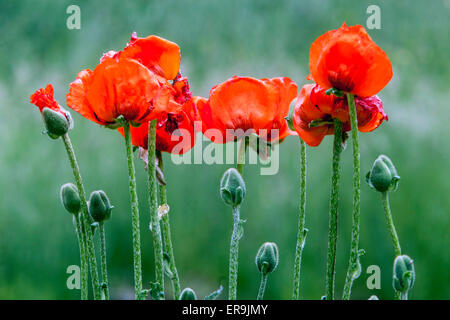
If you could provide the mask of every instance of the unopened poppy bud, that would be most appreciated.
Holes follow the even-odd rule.
[[[266,274],[274,271],[278,265],[279,257],[278,252],[278,248],[276,244],[272,242],[265,242],[259,249],[256,257],[256,261],[255,261],[259,271],[264,274]]]
[[[77,187],[74,184],[70,183],[66,183],[61,187],[60,191],[61,201],[66,210],[71,213],[77,215],[79,212],[81,208],[81,202],[78,191]]]
[[[47,132],[51,138],[55,139],[67,133],[70,126],[69,121],[63,113],[55,111],[49,108],[43,108],[42,114]]]
[[[107,196],[103,190],[99,190],[97,191],[93,191],[90,195],[89,208],[89,212],[95,222],[101,222],[110,218],[113,207],[111,205]]]
[[[186,288],[181,292],[179,300],[197,300],[197,297],[194,291],[190,288]]]
[[[370,187],[375,189],[380,192],[392,191],[396,190],[398,186],[398,182],[400,179],[394,166],[392,162],[388,157],[384,155],[380,155],[375,161],[373,165],[371,170],[366,174],[366,180]]]
[[[229,205],[235,206],[240,204],[243,200],[245,196],[246,190],[245,183],[242,177],[238,171],[233,168],[229,168],[224,174],[221,180],[220,185],[220,194],[224,202]]]
[[[413,286],[415,281],[415,276],[414,265],[413,261],[409,256],[405,255],[400,255],[402,256],[397,256],[394,262],[393,277],[393,286],[395,291],[399,292],[403,294],[407,293]]]

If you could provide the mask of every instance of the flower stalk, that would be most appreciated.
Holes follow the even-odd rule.
[[[263,272],[261,276],[260,288],[259,289],[258,293],[257,300],[263,300],[266,286],[268,274]]]
[[[169,267],[171,274],[171,278],[172,286],[175,300],[179,300],[181,292],[180,282],[177,269],[176,267],[172,241],[169,214],[167,213],[163,215],[161,220],[162,226],[162,232],[164,240],[163,244],[164,246],[164,250],[167,254],[169,259]],[[166,186],[162,184],[158,184],[159,192],[160,206],[167,204]],[[156,153],[157,155],[159,167],[163,173],[164,168],[163,164],[163,160],[161,152],[157,151]]]
[[[351,125],[352,144],[353,154],[353,207],[352,230],[352,236],[349,263],[344,288],[343,297],[344,301],[350,299],[352,285],[354,280],[358,277],[360,272],[359,259],[360,252],[359,247],[360,219],[360,154],[359,147],[358,126],[356,108],[354,97],[354,95],[350,93],[346,93],[348,103]]]
[[[389,198],[389,194],[387,191],[381,193],[383,205],[387,222],[388,228],[391,234],[392,239],[395,253],[396,257],[401,255],[401,248],[399,238],[397,234],[392,215],[390,207]]]
[[[152,233],[155,259],[155,276],[156,286],[158,287],[159,293],[155,295],[164,300],[164,282],[163,247],[158,213],[157,198],[156,164],[155,166],[156,154],[156,120],[152,120],[149,124],[148,143],[148,171],[149,193],[150,221],[150,225]]]
[[[87,250],[86,245],[85,236],[82,224],[82,220],[80,214],[73,216],[73,219],[77,234],[78,242],[79,242],[81,273],[81,300],[88,300],[88,263],[86,251]]]
[[[69,135],[66,132],[62,137],[69,159],[70,164],[72,168],[76,184],[79,194],[81,202],[81,212],[82,226],[84,226],[85,239],[86,241],[87,254],[89,262],[94,297],[95,301],[101,299],[101,292],[98,273],[97,267],[97,263],[95,254],[95,250],[93,238],[93,233],[90,227],[90,218],[87,206],[86,197],[84,187],[82,181],[81,175],[75,154]]]
[[[233,218],[233,227],[231,240],[230,245],[229,270],[229,300],[236,300],[237,296],[237,287],[238,265],[238,261],[239,243],[240,237],[239,233],[240,219],[240,214],[239,205],[232,206]]]
[[[129,186],[131,205],[132,230],[133,246],[134,279],[135,291],[135,296],[137,300],[143,299],[142,290],[142,269],[141,254],[140,235],[139,212],[136,184],[135,171],[131,138],[130,131],[130,123],[127,121],[123,121],[123,125],[124,131],[128,166]]]
[[[110,300],[109,285],[107,269],[106,248],[106,239],[105,234],[104,223],[103,222],[99,222],[100,242],[100,248],[101,266],[102,284],[102,288],[105,300]]]
[[[340,173],[340,165],[342,149],[342,122],[335,118],[334,121],[334,140],[333,149],[332,172],[330,202],[329,223],[328,242],[327,265],[326,288],[326,296],[327,300],[334,300],[335,278],[336,248],[337,244],[338,216],[339,189]]]
[[[304,141],[300,139],[300,204],[299,211],[298,228],[294,269],[293,300],[298,300],[300,295],[300,278],[301,264],[302,254],[306,238],[307,233],[307,229],[305,227],[306,194],[306,145]]]

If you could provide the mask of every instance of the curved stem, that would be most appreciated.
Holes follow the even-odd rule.
[[[164,282],[163,249],[160,225],[159,221],[157,201],[157,187],[156,176],[155,155],[156,133],[156,120],[152,120],[149,124],[148,143],[148,170],[149,192],[150,220],[153,241],[155,261],[155,280],[160,286],[160,297],[164,299]]]
[[[99,226],[100,234],[100,250],[101,264],[102,286],[103,291],[105,300],[109,300],[110,298],[109,289],[109,285],[107,271],[106,247],[106,240],[104,227],[104,223],[100,222]]]
[[[353,211],[352,234],[351,247],[349,263],[345,284],[344,286],[343,299],[346,300],[350,299],[351,289],[354,281],[359,275],[358,267],[359,251],[359,239],[360,217],[360,154],[359,147],[358,128],[356,108],[353,94],[346,93],[349,109],[351,125],[352,144],[353,154]]]
[[[401,255],[401,248],[399,239],[397,234],[392,215],[389,202],[389,195],[387,191],[382,193],[382,200],[386,218],[389,231],[390,231],[393,243],[395,253],[396,257]]]
[[[338,218],[339,183],[340,177],[340,164],[342,149],[342,124],[338,119],[334,119],[334,140],[333,149],[332,172],[330,202],[329,221],[328,244],[327,263],[326,294],[327,300],[333,300],[334,298],[336,250],[337,240]]]
[[[81,300],[88,300],[88,263],[86,253],[86,245],[85,241],[84,236],[80,214],[76,215],[78,216],[74,215],[74,222],[77,234],[79,245],[80,254],[81,276]]]
[[[169,267],[172,274],[171,280],[174,294],[174,299],[178,300],[181,292],[180,283],[178,272],[176,267],[171,236],[169,215],[168,213],[162,216],[162,230],[164,241],[164,250],[167,254],[169,259]],[[166,189],[165,185],[158,184],[160,200],[160,205],[167,204],[167,200]],[[161,152],[157,151],[158,162],[160,168],[163,172],[163,161]]]
[[[239,238],[240,240],[239,231],[240,217],[239,206],[233,206],[233,228],[230,246],[229,269],[229,300],[236,300],[237,294],[237,286],[238,264]]]
[[[132,230],[133,244],[134,279],[135,289],[135,297],[139,300],[143,298],[142,291],[142,269],[141,256],[140,233],[139,211],[136,185],[135,170],[133,158],[133,154],[130,130],[130,125],[128,121],[124,121],[124,126],[123,124],[125,140],[128,166],[129,186],[131,205]]]
[[[306,197],[306,146],[304,141],[300,139],[300,203],[298,223],[298,227],[296,249],[295,261],[294,266],[294,274],[293,297],[294,300],[298,300],[300,291],[300,276],[301,266],[302,252],[304,247],[306,235],[305,224]]]
[[[81,175],[75,154],[70,138],[66,132],[62,137],[69,159],[73,172],[76,184],[79,194],[81,202],[81,210],[84,228],[86,244],[88,256],[90,267],[91,278],[93,287],[94,299],[98,300],[101,299],[101,291],[99,281],[95,251],[93,238],[93,234],[90,225],[90,218],[87,206],[86,197],[84,187],[82,181]]]
[[[257,300],[261,300],[263,299],[266,286],[267,281],[268,273],[262,273],[261,279],[260,286],[257,298]]]

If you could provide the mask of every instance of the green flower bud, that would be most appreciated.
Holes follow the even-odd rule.
[[[255,263],[256,263],[258,269],[261,273],[266,274],[274,271],[278,265],[279,257],[278,252],[278,248],[276,244],[272,242],[265,242],[259,249],[257,254]]]
[[[229,168],[224,174],[221,180],[220,185],[220,194],[224,202],[229,205],[235,206],[240,204],[243,200],[245,196],[246,190],[245,183],[242,177],[238,171],[233,168]]]
[[[66,210],[71,213],[76,215],[80,212],[81,206],[81,202],[78,191],[77,187],[74,184],[70,183],[66,183],[61,187],[60,192],[61,201]]]
[[[373,188],[380,192],[393,191],[397,189],[400,178],[392,162],[388,157],[384,155],[380,155],[375,161],[373,165],[371,170],[367,173],[366,178],[366,182]]]
[[[197,297],[194,291],[190,288],[186,288],[181,292],[179,300],[197,300]]]
[[[90,195],[89,208],[89,212],[94,221],[101,222],[110,218],[112,209],[114,208],[110,203],[107,196],[103,190],[99,190],[97,191],[93,191]]]
[[[60,112],[55,111],[49,108],[43,108],[42,114],[47,132],[51,138],[55,139],[65,134],[69,131],[70,125],[68,118]]]
[[[403,294],[407,293],[413,286],[415,281],[415,276],[414,265],[413,261],[409,256],[405,255],[400,255],[402,256],[397,256],[394,262],[393,277],[393,286],[395,291],[399,292]]]

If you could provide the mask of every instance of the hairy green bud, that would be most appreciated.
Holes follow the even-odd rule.
[[[80,212],[81,206],[81,202],[78,191],[77,187],[74,184],[70,183],[66,183],[61,187],[60,192],[61,201],[63,205],[68,212],[76,215]]]
[[[55,139],[65,134],[69,131],[70,125],[68,118],[64,114],[60,112],[55,111],[49,108],[43,108],[42,114],[45,126],[48,134],[51,138]]]
[[[89,212],[94,221],[101,222],[109,219],[111,215],[111,212],[113,208],[110,203],[109,199],[103,190],[97,190],[99,191],[94,191],[90,194],[89,207]]]
[[[405,255],[400,255],[402,256],[397,256],[394,262],[393,275],[393,286],[395,291],[399,292],[403,294],[407,293],[413,286],[415,281],[415,276],[414,265],[413,261],[409,256]]]
[[[233,168],[229,168],[224,174],[221,180],[220,185],[220,193],[221,197],[225,203],[229,205],[236,206],[240,204],[243,200],[245,196],[246,190],[245,183],[242,177],[238,171]]]
[[[279,261],[278,248],[276,244],[272,242],[264,242],[259,249],[257,253],[255,262],[259,271],[264,274],[272,272],[276,269]]]
[[[400,178],[397,173],[395,167],[392,162],[388,157],[384,155],[380,155],[374,162],[371,170],[367,173],[366,178],[366,182],[373,188],[380,192],[393,191],[397,189]]]
[[[197,297],[194,291],[190,288],[186,288],[181,292],[179,300],[197,300]]]

